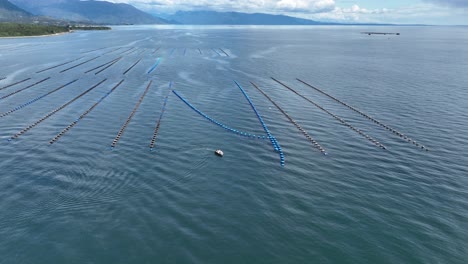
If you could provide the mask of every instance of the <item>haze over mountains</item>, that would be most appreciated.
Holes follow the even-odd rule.
[[[5,21],[20,21],[29,20],[33,15],[30,13],[18,7],[6,0],[0,0],[0,22]]]

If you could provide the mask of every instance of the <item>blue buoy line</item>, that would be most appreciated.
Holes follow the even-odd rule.
[[[1,97],[0,96],[0,100],[2,100],[18,93],[28,89],[37,85],[50,79],[52,77],[48,77],[46,78],[41,80],[37,82],[20,89],[13,92],[9,94],[5,95]]]
[[[69,101],[58,108],[57,108],[48,114],[31,125],[25,128],[16,134],[14,135],[9,139],[10,141],[17,138],[36,126],[50,117],[66,107],[74,102],[97,87],[106,81],[108,79],[104,79],[95,85]]]
[[[284,154],[281,148],[281,147],[276,139],[271,133],[257,110],[255,106],[248,95],[242,87],[237,81],[234,81],[235,83],[241,91],[247,100],[257,116],[261,124],[268,136],[273,146],[275,151],[279,153],[281,166],[284,166]]]
[[[25,79],[24,79],[20,81],[10,84],[1,88],[0,87],[0,91],[16,85],[19,84],[20,84],[27,81],[31,79],[32,78],[27,78]]]
[[[239,131],[221,123],[212,118],[205,114],[194,106],[175,90],[172,90],[172,92],[188,106],[193,110],[206,119],[224,129],[230,132],[243,136],[251,138],[261,139],[265,139],[267,137],[263,136],[257,135],[250,133]]]
[[[131,66],[125,71],[124,70],[123,75],[127,74],[130,70],[134,68],[142,59],[141,57],[140,59],[139,59]]]
[[[327,154],[324,148],[306,132],[295,120],[280,107],[277,103],[253,82],[250,83],[267,98],[288,120],[301,131],[304,135],[314,146],[314,147],[318,149],[322,154],[327,155]]]
[[[156,140],[159,130],[161,122],[162,119],[165,112],[166,107],[169,95],[173,85],[173,84],[172,80],[169,85],[169,91],[165,97],[163,103],[162,109],[154,131],[153,136],[150,143],[150,149],[153,150],[155,145]]]
[[[95,108],[105,99],[115,90],[122,84],[124,80],[122,80],[117,84],[109,91],[103,96],[93,105],[87,110],[82,114],[74,121],[65,128],[58,134],[52,139],[49,142],[49,144],[52,144],[59,140],[62,136],[72,128]]]
[[[67,62],[56,65],[42,70],[36,72],[36,73],[40,73],[56,68],[61,66],[66,65],[79,60],[85,57],[81,57],[76,59],[75,59]]]
[[[366,118],[377,124],[396,135],[408,142],[411,143],[417,147],[419,147],[424,150],[429,151],[428,148],[423,145],[418,143],[414,140],[410,138],[402,133],[386,125],[352,106],[351,106],[344,102],[331,95],[316,87],[315,87],[308,83],[298,78],[296,78],[296,80],[317,91],[348,108]]]
[[[59,72],[62,73],[72,69],[80,66],[84,64],[94,60],[102,56],[97,56],[95,57],[80,63],[68,68],[61,71]]]
[[[79,79],[76,79],[72,81],[55,89],[50,91],[47,93],[35,98],[8,111],[4,113],[0,114],[0,118],[4,117],[13,113],[25,107],[30,105],[39,100],[61,89],[77,81]]]
[[[147,74],[149,74],[153,72],[157,67],[159,64],[161,59],[159,58],[158,57],[154,65],[148,70]]]
[[[359,134],[364,137],[378,147],[383,148],[381,149],[386,149],[386,147],[382,144],[370,136],[364,133],[362,130],[358,129],[347,122],[343,119],[332,113],[321,106],[296,91],[278,80],[272,77],[270,78],[281,85],[312,104],[318,108],[331,116],[337,120],[341,123]]]
[[[89,70],[85,71],[85,73],[88,73],[92,71],[96,70],[105,66],[112,63],[113,62],[117,60],[122,58],[123,57],[119,57],[100,65],[93,68]]]
[[[116,137],[111,145],[112,148],[116,148],[115,147],[123,134],[125,130],[129,124],[131,120],[139,108],[142,102],[149,90],[151,86],[153,81],[151,80],[147,86],[144,92],[141,96],[139,100],[130,114],[126,121],[121,128],[118,133]]]

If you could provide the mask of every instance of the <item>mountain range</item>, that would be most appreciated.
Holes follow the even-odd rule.
[[[22,9],[17,6],[6,0],[0,0],[0,22],[5,21],[12,22],[28,20],[33,16],[32,14]]]

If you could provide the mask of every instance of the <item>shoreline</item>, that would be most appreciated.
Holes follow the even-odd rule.
[[[74,32],[73,30],[68,32],[63,32],[51,34],[38,35],[28,36],[11,36],[1,37],[0,35],[0,39],[9,39],[26,38],[33,38],[46,37],[50,37],[63,35],[72,33]]]

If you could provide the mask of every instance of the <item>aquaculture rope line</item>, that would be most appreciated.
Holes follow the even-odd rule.
[[[141,96],[139,100],[135,106],[133,110],[119,131],[111,146],[113,149],[117,144],[128,125],[140,106],[144,98],[148,92],[150,87],[151,87],[153,81],[151,80],[146,88],[144,92]]]
[[[271,133],[263,120],[263,119],[257,110],[255,106],[248,95],[242,87],[237,81],[234,81],[245,97],[257,116],[261,124],[268,136],[275,150],[279,153],[281,166],[284,166],[284,154],[281,148],[281,147],[276,139]]]
[[[45,97],[67,86],[77,81],[79,79],[76,79],[72,81],[55,89],[50,91],[47,93],[33,99],[29,101],[28,102],[18,106],[15,108],[8,111],[4,113],[0,114],[0,118],[4,117],[13,113]]]
[[[131,66],[124,72],[123,71],[123,75],[127,74],[130,70],[134,68],[142,59],[141,57],[140,59],[139,59]]]
[[[31,125],[25,128],[16,134],[12,136],[9,140],[12,140],[17,138],[36,126],[50,117],[66,107],[78,99],[94,89],[107,80],[106,78],[95,85],[69,101],[58,108],[57,108],[48,114]]]
[[[62,73],[72,69],[80,66],[84,64],[94,60],[102,56],[97,56],[93,58],[92,58],[81,63],[80,63],[68,68],[61,71],[59,72]]]
[[[228,57],[230,57],[222,48],[218,48]]]
[[[32,78],[26,78],[26,79],[16,82],[12,84],[10,84],[1,88],[0,89],[1,90],[3,90],[13,86],[27,81],[31,79]]]
[[[0,96],[0,100],[2,100],[16,94],[32,87],[46,81],[50,79],[52,77],[48,77],[46,78],[41,80],[37,82],[23,88],[15,91],[9,94],[5,95],[1,97]]]
[[[325,155],[327,154],[324,148],[307,133],[295,120],[280,107],[277,103],[273,101],[273,99],[266,94],[263,90],[258,87],[255,83],[251,82],[251,84],[267,98],[285,117],[294,125],[302,132],[305,136],[314,146],[316,148],[323,154]]]
[[[52,139],[49,142],[49,144],[52,144],[59,140],[62,136],[72,128],[81,120],[87,115],[105,99],[116,89],[125,81],[123,80],[122,80],[117,84],[108,92],[103,96],[93,105],[87,110],[82,114],[74,121],[65,128]]]
[[[79,60],[83,58],[84,58],[84,56],[79,58],[78,58],[67,62],[56,65],[42,70],[35,72],[37,73],[41,73],[55,68],[71,63]]]
[[[362,131],[356,128],[347,122],[343,119],[337,116],[324,108],[296,91],[283,83],[272,77],[271,76],[272,79],[297,95],[301,97],[315,106],[328,114],[343,124],[359,134],[364,137],[375,145],[383,149],[387,149],[386,148],[385,146]]]
[[[159,64],[161,59],[159,58],[158,57],[154,65],[148,70],[147,74],[149,74],[153,72],[157,67]]]
[[[95,75],[96,75],[111,67],[112,66],[122,59],[122,57],[119,58],[115,60],[111,63],[105,67],[100,70],[96,72],[95,71]]]
[[[172,81],[171,81],[169,85],[169,91],[164,99],[164,100],[160,115],[158,120],[154,131],[153,136],[150,143],[150,148],[151,150],[154,149],[155,143],[157,136],[160,127],[161,121],[165,112],[166,107],[169,95],[173,84]]]
[[[239,131],[223,124],[219,122],[205,114],[194,106],[175,90],[172,90],[173,93],[188,106],[193,110],[206,119],[224,129],[228,131],[242,136],[256,138],[260,139],[264,139],[267,137],[263,136],[258,136],[251,133],[250,133]]]
[[[423,145],[418,143],[414,140],[410,138],[402,133],[386,125],[372,117],[340,100],[333,96],[327,93],[320,89],[315,87],[304,81],[298,78],[296,78],[298,81],[315,90],[330,98],[339,103],[370,120],[388,130],[398,136],[420,148],[425,150],[428,151],[428,149]]]
[[[95,67],[89,70],[85,71],[85,73],[88,73],[95,70],[105,66],[123,57],[119,57],[119,58],[114,59],[105,63]]]

